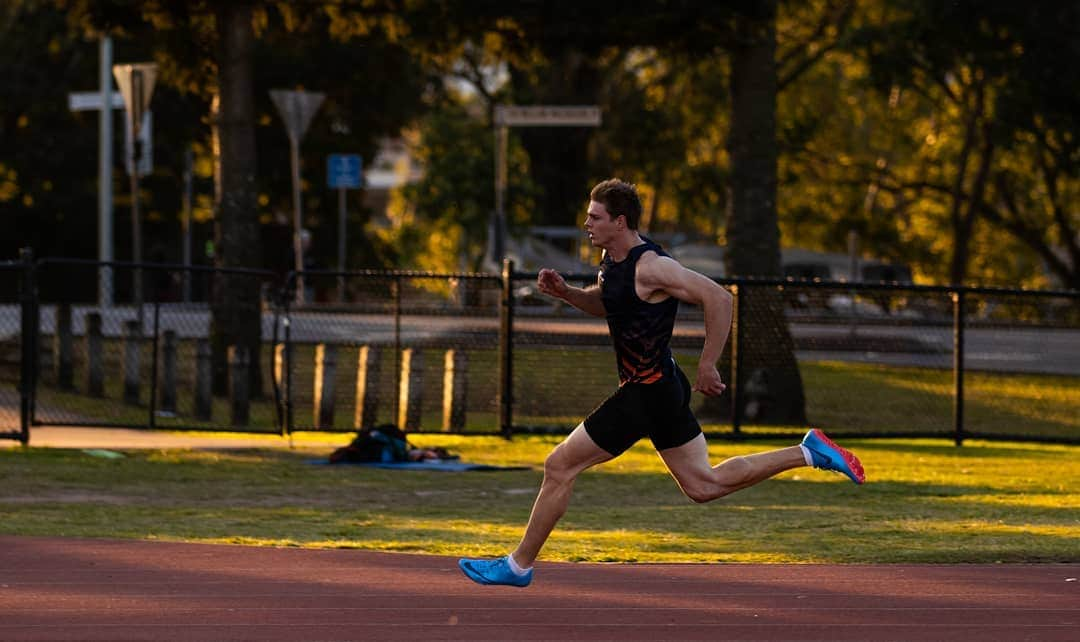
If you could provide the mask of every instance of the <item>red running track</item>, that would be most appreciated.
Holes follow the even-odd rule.
[[[7,640],[444,640],[807,640],[1080,640],[1080,564],[938,565],[538,564],[533,585],[524,589],[477,586],[462,577],[453,558],[350,550],[316,550],[154,542],[0,536],[0,639]]]

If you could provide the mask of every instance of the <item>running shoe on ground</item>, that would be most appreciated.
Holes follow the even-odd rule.
[[[845,475],[857,484],[865,483],[865,474],[860,460],[852,453],[836,444],[819,429],[812,429],[807,432],[801,444],[810,451],[814,467],[820,469],[839,472]]]
[[[478,584],[489,585],[506,585],[518,587],[524,587],[530,584],[533,574],[533,569],[529,569],[524,575],[518,575],[511,569],[505,556],[494,560],[480,559],[468,559],[464,558],[459,560],[459,566],[465,575]]]

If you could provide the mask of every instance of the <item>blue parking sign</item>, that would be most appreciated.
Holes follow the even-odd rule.
[[[329,187],[335,189],[356,189],[362,186],[362,160],[359,155],[351,154],[332,154],[327,157],[327,182]]]

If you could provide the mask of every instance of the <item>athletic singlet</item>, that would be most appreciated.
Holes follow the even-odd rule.
[[[660,256],[670,256],[657,244],[643,237],[644,243],[633,247],[624,261],[614,262],[606,252],[600,266],[600,287],[608,325],[615,348],[620,384],[635,383],[652,384],[674,375],[670,344],[678,303],[677,299],[670,297],[658,303],[647,303],[637,296],[635,286],[636,265],[643,252],[654,251]]]

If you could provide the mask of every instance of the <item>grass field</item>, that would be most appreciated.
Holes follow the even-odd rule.
[[[860,488],[835,474],[801,468],[708,505],[694,505],[682,496],[646,443],[580,477],[569,511],[542,554],[548,560],[708,562],[1076,562],[1080,557],[1080,447],[971,441],[961,449],[940,440],[865,440],[846,443],[862,456],[869,482]],[[527,471],[461,473],[407,472],[308,464],[345,441],[344,435],[297,435],[297,449],[268,448],[248,451],[133,451],[120,458],[104,458],[79,451],[17,448],[0,449],[0,533],[150,539],[314,547],[348,547],[443,554],[496,555],[511,549],[519,537],[541,477],[542,458],[556,442],[552,437],[519,437],[509,442],[497,438],[421,435],[413,437],[420,446],[444,446],[474,462],[531,466]],[[761,442],[712,444],[713,461],[787,444]]]

